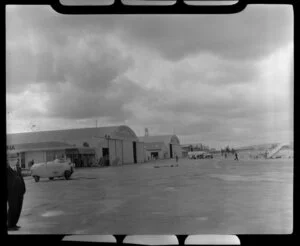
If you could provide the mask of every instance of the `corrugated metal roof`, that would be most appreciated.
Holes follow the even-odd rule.
[[[139,140],[135,134],[132,129],[127,126],[122,125],[120,126],[113,126],[93,128],[69,129],[63,130],[49,131],[31,132],[23,133],[7,134],[7,145],[30,143],[53,142],[61,141],[63,142],[69,140],[81,139],[88,138],[99,137],[103,137],[106,135],[110,135],[111,138],[126,139],[132,139]]]
[[[27,148],[12,150],[7,151],[7,153],[8,155],[16,153],[27,152],[44,151],[52,151],[65,150],[69,148],[75,148],[73,147],[49,147],[45,148]]]
[[[151,143],[156,142],[154,143],[162,142],[168,145],[169,144],[172,142],[172,138],[174,137],[178,139],[179,140],[176,135],[159,135],[155,136],[149,136],[139,137],[139,140],[142,142],[147,143]]]
[[[75,147],[73,148],[67,148],[66,151],[68,154],[95,154],[95,150],[94,148],[86,147]]]
[[[11,150],[7,151],[8,156],[9,155],[17,153],[26,152],[45,151],[54,151],[65,150],[69,153],[73,152],[79,154],[95,154],[95,150],[94,148],[86,147],[79,147],[79,148],[72,146],[56,146],[51,147],[42,147],[28,148],[30,147],[24,148],[20,148],[13,150]]]
[[[44,148],[48,148],[65,147],[71,147],[72,145],[66,143],[60,142],[39,142],[37,143],[28,143],[18,144],[14,144],[14,148],[15,150],[24,149],[31,149]]]
[[[181,147],[186,148],[186,147],[190,147],[192,145],[188,144],[182,144]]]

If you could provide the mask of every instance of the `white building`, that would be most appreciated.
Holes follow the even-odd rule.
[[[18,153],[20,163],[23,168],[28,168],[32,160],[36,163],[46,161],[50,161],[59,156],[65,156],[80,166],[88,166],[92,163],[99,162],[100,158],[106,165],[118,165],[144,162],[145,156],[144,143],[140,141],[132,129],[127,126],[119,126],[92,128],[74,129],[50,131],[32,132],[25,133],[7,134],[7,149],[8,153]]]
[[[154,157],[159,159],[176,158],[176,154],[180,159],[182,156],[182,147],[181,149],[179,138],[175,135],[159,135],[157,136],[149,136],[139,137],[139,140],[144,143],[145,148],[146,152],[146,156],[147,160],[152,158]]]

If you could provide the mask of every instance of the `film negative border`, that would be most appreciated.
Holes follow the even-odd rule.
[[[211,13],[212,14],[224,14],[235,13],[241,11],[249,4],[287,4],[296,5],[296,1],[289,0],[285,1],[261,1],[255,0],[249,1],[239,0],[239,5],[225,6],[187,6],[183,0],[177,0],[176,4],[172,6],[146,6],[126,6],[122,5],[120,0],[114,0],[119,3],[109,6],[89,6],[85,8],[81,6],[64,6],[60,4],[58,0],[52,1],[30,0],[23,3],[19,1],[4,1],[5,6],[7,4],[48,5],[50,4],[55,10],[63,14],[85,14],[89,13],[94,14],[130,14],[134,13],[147,14],[193,14]],[[280,244],[288,244],[296,239],[296,234],[292,235],[237,235],[241,245],[254,245],[254,243],[260,245],[269,243],[274,241]],[[64,245],[68,243],[63,241],[64,237],[69,235],[7,235],[10,242],[30,242],[33,244],[39,244],[43,242],[52,243],[56,243]],[[126,235],[113,235],[116,239],[116,243],[110,242],[103,242],[101,243],[123,244],[123,241],[126,237]],[[179,245],[185,245],[184,243],[188,236],[189,235],[176,235]]]

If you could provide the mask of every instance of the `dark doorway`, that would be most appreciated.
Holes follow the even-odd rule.
[[[173,158],[173,153],[172,144],[170,144],[170,158]]]
[[[151,157],[157,159],[158,159],[159,155],[159,153],[157,152],[151,152]]]
[[[110,165],[109,160],[109,148],[102,148],[102,154],[104,162],[104,166],[109,166]]]
[[[136,146],[136,142],[133,142],[133,151],[134,163],[137,163],[137,155]]]

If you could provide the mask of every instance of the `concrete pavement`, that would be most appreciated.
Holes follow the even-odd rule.
[[[105,234],[229,234],[292,233],[293,160],[234,161],[230,159],[194,160],[180,159],[177,167],[175,160],[158,161],[150,163],[104,168],[91,168],[76,170],[71,180],[57,179],[51,181],[47,179],[42,179],[36,184],[32,178],[26,180],[27,191],[25,195],[23,210],[19,222],[20,230],[11,234]]]

